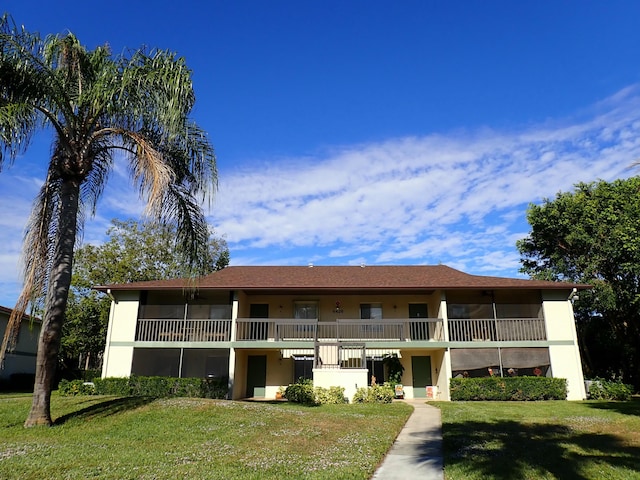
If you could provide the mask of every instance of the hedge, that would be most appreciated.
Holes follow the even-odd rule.
[[[521,377],[451,378],[450,387],[451,400],[458,401],[488,400],[493,401],[524,401],[547,400],[565,400],[567,396],[567,386],[566,379],[541,377],[532,377],[525,376]]]
[[[208,380],[200,378],[151,377],[135,376],[118,378],[114,377],[101,379],[97,378],[90,382],[84,382],[80,380],[62,380],[58,387],[59,393],[66,396],[81,395],[104,395],[162,397],[189,397],[225,399],[228,389],[226,379],[214,380]]]

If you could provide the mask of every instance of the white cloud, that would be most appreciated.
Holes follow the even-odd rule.
[[[576,117],[510,131],[497,131],[487,128],[443,134],[397,138],[375,143],[332,148],[314,157],[263,160],[251,169],[220,169],[220,187],[208,218],[218,234],[227,236],[233,264],[391,264],[396,263],[429,264],[444,263],[471,273],[516,276],[520,262],[514,242],[526,234],[526,205],[571,189],[575,183],[622,178],[637,173],[628,167],[640,158],[640,86],[630,87],[580,113]],[[42,181],[38,174],[27,174],[24,169],[8,169],[0,173],[0,241],[3,246],[0,255],[0,305],[12,291],[17,278],[17,261],[24,227],[32,201]],[[138,217],[145,208],[130,184],[125,166],[117,164],[94,219],[87,218],[83,241],[94,243],[101,241],[112,218]]]
[[[630,164],[640,156],[640,95],[634,86],[593,107],[578,120],[551,123],[515,132],[497,132],[486,129],[473,133],[400,138],[372,144],[332,150],[321,156],[265,165],[256,171],[230,172],[223,176],[216,206],[211,218],[218,231],[227,233],[233,262],[237,263],[236,251],[243,257],[245,249],[260,249],[265,256],[272,248],[297,250],[308,247],[319,263],[351,263],[355,259],[369,263],[432,263],[453,261],[480,270],[516,275],[519,264],[514,240],[523,236],[522,225],[527,205],[570,189],[575,183],[600,179],[610,180],[631,175]]]

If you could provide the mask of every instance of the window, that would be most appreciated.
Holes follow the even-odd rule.
[[[303,324],[307,322],[301,322],[301,325],[296,325],[295,328],[297,332],[313,333],[314,329],[314,321],[318,319],[318,306],[316,301],[296,301],[294,304],[294,319],[309,320],[308,324]]]
[[[495,375],[500,376],[500,356],[497,348],[489,348],[463,349],[451,349],[451,365],[453,377],[486,377]]]
[[[360,319],[367,319],[382,320],[382,305],[379,303],[366,303],[360,305]]]
[[[294,304],[294,318],[299,319],[306,319],[313,320],[318,319],[318,307],[317,302],[304,301],[295,301]]]
[[[382,304],[378,303],[368,303],[360,305],[360,318],[363,320],[382,320]],[[362,325],[361,330],[362,334],[374,334],[379,334],[383,332],[384,326],[382,325]],[[367,335],[367,339],[369,336]]]
[[[301,355],[299,356],[293,356],[294,364],[294,381],[298,381],[300,379],[313,379],[313,370],[314,356],[307,356]]]
[[[451,362],[453,377],[476,377],[501,376],[551,376],[549,351],[547,347],[530,347],[526,348],[501,348],[451,349]]]

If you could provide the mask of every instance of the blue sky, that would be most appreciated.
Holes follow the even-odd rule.
[[[640,1],[515,2],[511,1],[217,1],[113,1],[99,7],[90,1],[4,1],[1,6],[28,29],[46,34],[73,31],[89,49],[108,42],[115,54],[144,45],[177,51],[192,69],[197,100],[193,116],[208,132],[217,151],[220,185],[207,216],[219,235],[226,235],[234,265],[443,264],[477,274],[518,276],[519,258],[514,242],[528,233],[526,205],[571,189],[574,183],[621,178],[639,173],[629,166],[640,157],[640,28]],[[44,133],[14,165],[0,172],[0,305],[13,306],[18,294],[20,241],[32,201],[44,177],[51,138]],[[129,186],[124,166],[117,166],[95,217],[87,220],[82,241],[101,242],[111,219],[139,217],[144,206]]]

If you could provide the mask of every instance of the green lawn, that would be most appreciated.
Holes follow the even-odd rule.
[[[30,405],[30,394],[0,394],[0,479],[64,478],[163,479],[188,478],[209,479],[369,479],[412,411],[406,404],[305,407],[286,403],[249,403],[194,399],[159,399],[104,397],[53,397],[51,406],[57,424],[51,428],[24,429],[22,425]],[[434,402],[442,411],[446,480],[469,479],[640,479],[640,400],[627,402]]]
[[[250,403],[195,399],[158,399],[103,397],[60,397],[55,393],[51,403],[56,425],[50,428],[24,429],[22,425],[30,406],[30,394],[0,394],[0,479],[39,479],[46,478],[77,479],[100,478],[125,479],[277,479],[369,479],[411,412],[411,407],[403,404],[379,405],[346,405],[306,407],[285,403]]]
[[[436,403],[442,412],[445,474],[447,480],[498,479],[640,479],[640,400],[627,402],[569,402],[563,401],[541,402],[466,402]]]

